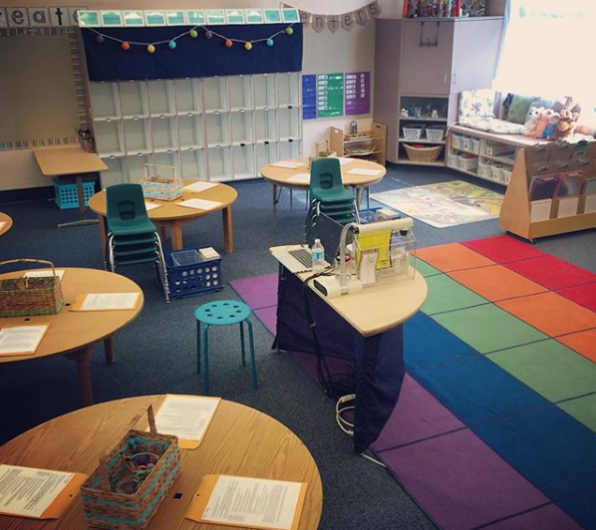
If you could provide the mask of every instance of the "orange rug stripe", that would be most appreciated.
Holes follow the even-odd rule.
[[[449,244],[419,249],[416,252],[417,257],[443,272],[447,272],[495,265],[495,262],[477,253],[458,243]]]
[[[595,362],[596,362],[596,329],[589,330],[564,336],[557,339],[560,342],[571,348],[585,357]]]

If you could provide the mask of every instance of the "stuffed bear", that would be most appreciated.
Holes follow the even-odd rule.
[[[563,140],[573,135],[581,108],[579,104],[575,103],[572,97],[566,97],[565,102],[559,102],[552,108],[557,111],[559,118],[555,127],[553,127],[550,131],[548,125],[545,131],[546,138],[550,140]]]
[[[534,130],[541,114],[539,108],[532,106],[529,110],[524,125],[523,134],[527,136],[531,136],[531,134]]]

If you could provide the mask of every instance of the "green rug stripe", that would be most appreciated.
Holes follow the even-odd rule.
[[[596,392],[596,365],[567,347],[553,339],[540,343],[528,344],[507,350],[490,354],[489,359],[553,403],[563,400]]]
[[[463,309],[490,303],[488,301],[444,274],[426,278],[428,289],[428,295],[424,304],[421,309],[426,314],[430,315]]]
[[[557,405],[575,419],[580,422],[593,431],[596,432],[596,394],[591,394],[593,395],[583,397],[565,402]]]
[[[549,337],[501,309],[492,304],[486,304],[481,306],[433,315],[433,319],[452,333],[482,354],[486,354],[548,339]]]
[[[416,258],[415,265],[416,270],[425,278],[432,276],[444,274],[442,272],[435,268],[419,258]]]

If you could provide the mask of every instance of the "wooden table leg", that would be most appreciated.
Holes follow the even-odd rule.
[[[172,223],[171,236],[172,250],[180,250],[183,248],[182,221],[176,220]]]
[[[160,238],[163,244],[167,239],[167,229],[164,225],[160,225],[158,226],[159,234]]]
[[[106,228],[106,217],[102,216],[103,215],[98,215],[98,226],[99,232],[100,244],[102,255],[102,259],[104,263],[104,267],[106,264],[106,247],[107,243]]]
[[[90,346],[66,355],[66,357],[70,360],[76,361],[80,388],[81,398],[83,406],[89,406],[94,404],[93,392],[90,371],[90,358],[92,351],[92,347]]]
[[[224,245],[226,253],[232,253],[234,249],[233,240],[233,236],[232,215],[231,206],[229,206],[222,210],[223,225],[224,241]]]
[[[116,363],[115,355],[115,350],[114,346],[113,337],[109,337],[104,340],[104,345],[106,364],[111,365]]]

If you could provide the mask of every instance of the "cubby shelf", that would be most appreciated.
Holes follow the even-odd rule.
[[[248,75],[194,79],[139,81],[125,81],[110,83],[90,83],[91,102],[94,134],[98,152],[109,168],[102,175],[102,187],[121,182],[135,182],[142,177],[145,163],[156,163],[175,166],[184,178],[199,178],[203,180],[225,181],[258,177],[258,168],[280,159],[302,156],[301,73],[287,73]]]

